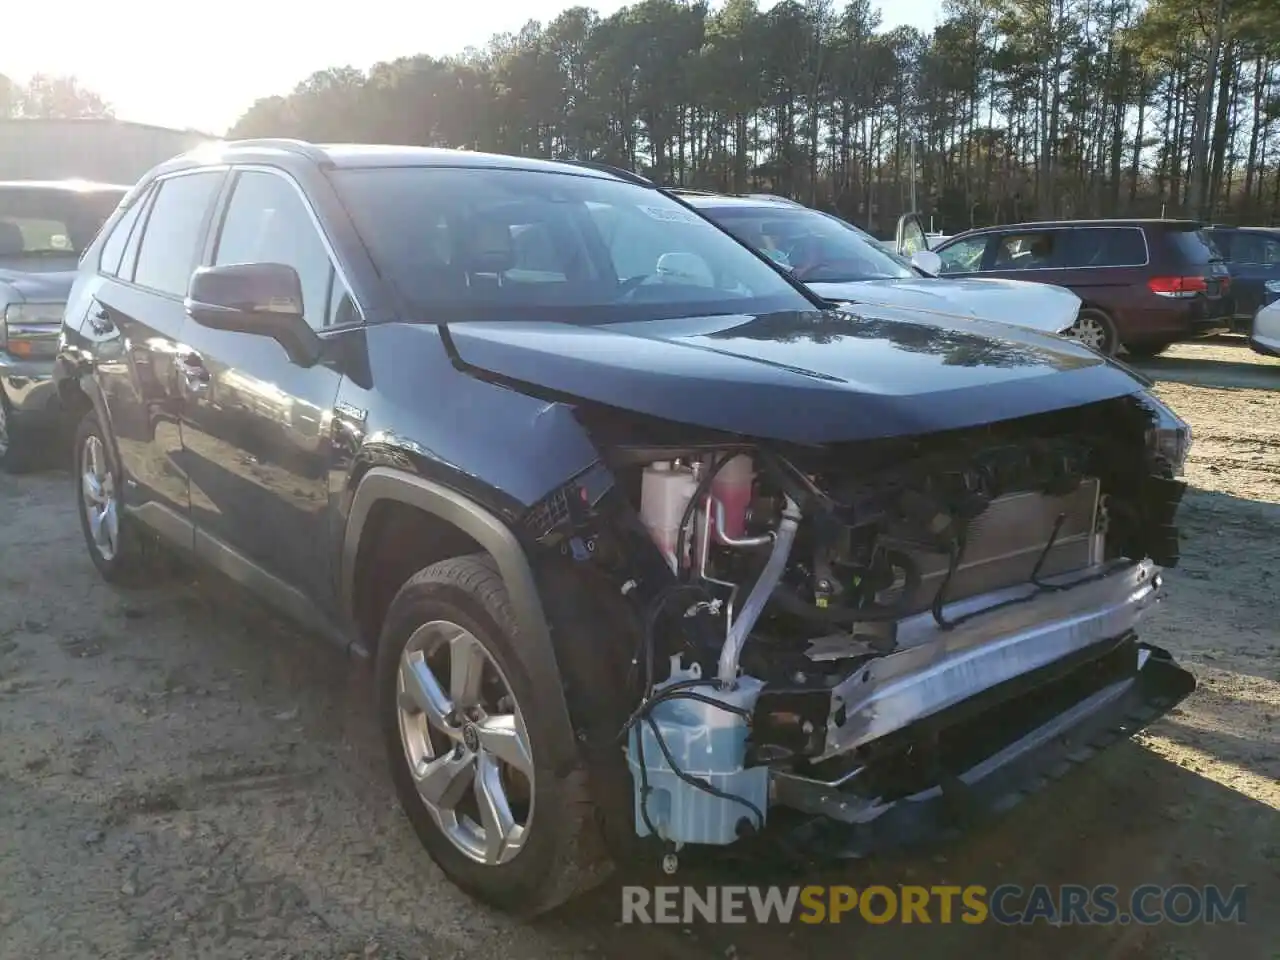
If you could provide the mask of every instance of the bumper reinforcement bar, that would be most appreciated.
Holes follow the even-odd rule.
[[[1005,812],[1102,749],[1131,736],[1168,712],[1195,689],[1196,680],[1165,651],[1147,644],[1136,644],[1137,666],[1131,675],[1102,687],[946,782],[892,802],[875,804],[842,791],[839,786],[782,774],[774,777],[774,803],[815,816],[796,827],[786,844],[793,853],[816,859],[864,857],[894,849],[956,837],[976,822]]]

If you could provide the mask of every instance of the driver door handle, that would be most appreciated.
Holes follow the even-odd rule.
[[[95,334],[102,335],[110,334],[116,330],[108,309],[95,301],[89,316],[90,327]]]
[[[190,393],[199,395],[207,392],[210,381],[210,374],[201,357],[197,353],[191,352],[184,355],[181,359],[181,372],[186,389]]]

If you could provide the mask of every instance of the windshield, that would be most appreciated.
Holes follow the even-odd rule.
[[[82,191],[73,189],[29,186],[0,186],[0,258],[55,256],[78,257],[92,241],[100,228],[121,200],[125,191],[101,190]]]
[[[615,180],[536,171],[467,167],[405,167],[337,170],[332,177],[379,270],[426,319],[546,319],[585,323],[811,309],[815,307],[778,272],[702,218],[653,189]]]
[[[739,239],[791,269],[796,278],[805,282],[848,282],[881,279],[910,279],[918,276],[906,262],[887,251],[870,235],[835,217],[812,209],[774,206],[756,207],[711,207],[703,211]]]

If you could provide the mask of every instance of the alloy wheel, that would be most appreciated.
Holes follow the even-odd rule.
[[[493,866],[508,862],[521,851],[533,820],[534,772],[528,734],[511,686],[494,659],[473,634],[455,623],[439,620],[420,626],[410,637],[401,656],[396,680],[399,731],[408,767],[420,799],[440,830],[464,855],[479,863]]]
[[[85,439],[80,460],[82,504],[88,523],[92,544],[104,561],[110,561],[116,556],[119,540],[119,516],[114,477],[108,465],[102,440],[94,434]]]

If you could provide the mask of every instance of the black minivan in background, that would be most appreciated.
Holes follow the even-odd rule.
[[[1134,219],[1027,223],[975,229],[956,235],[935,247],[945,276],[986,276],[1038,281],[1066,287],[1081,297],[1081,337],[1103,353],[1114,354],[1122,347],[1132,356],[1152,356],[1177,341],[1229,331],[1233,311],[1230,273],[1202,224],[1196,221]]]

